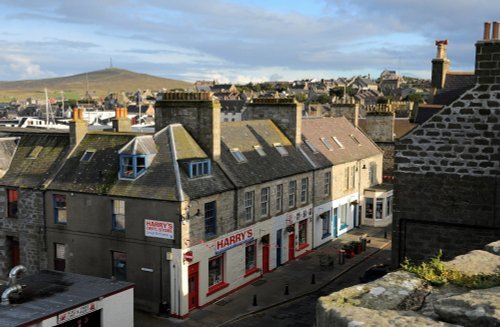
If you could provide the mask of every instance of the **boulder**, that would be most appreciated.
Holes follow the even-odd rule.
[[[500,271],[500,256],[494,254],[486,251],[480,250],[475,250],[466,254],[455,257],[452,261],[444,262],[445,268],[456,270],[470,275],[477,274],[488,274],[486,275],[494,274]]]
[[[478,326],[485,327],[489,327],[500,326],[500,287],[490,288],[491,289],[475,290],[463,294],[437,300],[434,304],[435,311],[443,321],[451,323],[459,324],[466,327],[474,327]]]
[[[435,320],[439,320],[439,316],[434,310],[434,306],[435,302],[439,300],[444,298],[448,298],[452,296],[463,294],[469,291],[469,289],[449,284],[439,287],[433,287],[431,293],[426,297],[422,306],[418,311],[418,313],[431,318]]]
[[[500,240],[495,242],[490,243],[485,246],[485,250],[489,252],[497,255],[500,256]]]

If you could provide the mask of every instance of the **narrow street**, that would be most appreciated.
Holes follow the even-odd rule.
[[[234,327],[239,326],[245,327],[258,326],[287,327],[309,327],[314,326],[316,301],[318,297],[326,295],[344,288],[359,284],[359,279],[367,269],[374,265],[381,264],[389,264],[391,259],[390,246],[371,257],[361,264],[352,269],[350,272],[342,276],[313,295],[306,296],[290,303],[275,307],[232,323],[224,326],[230,326]]]

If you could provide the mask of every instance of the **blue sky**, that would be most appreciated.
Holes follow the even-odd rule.
[[[108,68],[112,57],[113,66],[163,77],[192,81],[204,79],[241,83],[275,80],[290,80],[306,78],[333,78],[363,74],[378,76],[383,69],[393,69],[405,75],[430,78],[430,61],[435,55],[434,40],[449,39],[448,56],[454,71],[473,71],[475,43],[482,35],[484,21],[500,20],[500,1],[486,0],[418,0],[255,0],[72,0],[0,0],[0,39],[4,46],[0,54],[0,80],[4,81],[64,76]]]

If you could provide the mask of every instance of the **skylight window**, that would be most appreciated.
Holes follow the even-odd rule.
[[[350,134],[351,139],[352,138],[354,142],[360,146],[361,146],[361,144],[357,138],[352,134]]]
[[[306,144],[310,149],[313,153],[318,153],[318,151],[312,143],[307,139],[304,140]]]
[[[285,148],[281,143],[274,143],[274,146],[278,152],[281,156],[286,156],[288,155],[288,151]]]
[[[258,145],[255,145],[254,148],[259,155],[262,156],[266,156],[266,154],[263,149],[262,146]]]
[[[245,162],[247,161],[246,157],[241,152],[238,148],[234,148],[230,150],[231,154],[232,154],[236,161],[240,163]]]
[[[39,155],[43,148],[42,146],[35,146],[32,151],[31,151],[27,157],[27,159],[36,159]]]
[[[95,149],[89,149],[85,151],[85,152],[82,156],[80,160],[82,162],[89,162],[92,158],[96,151]]]
[[[337,137],[333,136],[335,137],[332,137],[332,138],[338,146],[342,149],[344,148],[343,144],[339,141]]]
[[[332,147],[331,145],[326,138],[322,137],[320,139],[325,146],[329,151],[332,151]]]

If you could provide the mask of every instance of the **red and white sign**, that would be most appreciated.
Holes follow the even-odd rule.
[[[168,239],[174,239],[174,224],[171,222],[167,222],[154,220],[150,220],[146,219],[145,222],[145,236],[152,237]]]
[[[100,309],[98,305],[99,303],[96,301],[89,303],[79,307],[60,314],[57,317],[57,323],[60,324],[69,321],[73,319],[87,314],[97,310]]]
[[[189,263],[191,263],[192,262],[194,258],[193,253],[192,251],[189,251],[184,254],[184,260]]]
[[[253,234],[253,229],[248,229],[241,232],[238,232],[226,237],[216,241],[216,247],[215,254],[221,253],[239,245],[253,240],[254,239]]]

